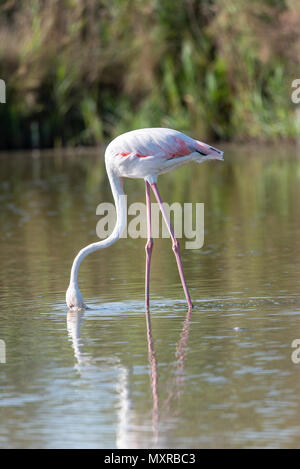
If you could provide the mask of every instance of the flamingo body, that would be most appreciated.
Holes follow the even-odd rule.
[[[158,175],[165,173],[191,161],[199,163],[209,159],[223,160],[223,152],[215,148],[175,130],[164,128],[146,128],[128,132],[117,137],[108,146],[105,153],[106,168],[116,206],[117,222],[113,231],[106,239],[89,245],[79,251],[73,262],[70,278],[70,283],[66,293],[66,301],[69,309],[81,309],[86,307],[81,293],[78,287],[78,273],[81,262],[87,255],[99,249],[108,247],[120,238],[125,228],[127,218],[123,187],[123,177],[145,179],[146,189],[147,215],[147,229],[148,237],[146,248],[145,302],[147,311],[149,307],[149,288],[150,266],[153,244],[151,220],[151,209],[150,188],[151,186],[161,210],[172,240],[172,248],[175,256],[182,285],[189,308],[191,308],[192,304],[183,272],[179,244],[164,208],[156,183]]]
[[[123,134],[114,139],[108,146],[105,153],[106,166],[111,168],[119,177],[140,178],[144,179],[150,183],[156,182],[158,175],[172,170],[192,160],[199,163],[209,159],[223,159],[223,152],[202,142],[194,139],[176,130],[165,128],[146,128],[131,131]]]

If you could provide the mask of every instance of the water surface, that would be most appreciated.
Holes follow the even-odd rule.
[[[299,447],[300,427],[300,365],[292,362],[292,341],[300,336],[300,225],[299,212],[300,190],[300,160],[295,147],[266,147],[262,146],[225,147],[225,162],[209,162],[202,165],[191,164],[158,179],[162,197],[169,202],[203,202],[205,206],[205,243],[201,250],[182,250],[185,273],[195,307],[190,315],[187,311],[169,239],[155,239],[151,275],[151,315],[146,317],[144,309],[144,239],[124,239],[107,249],[93,254],[83,261],[80,271],[80,287],[91,309],[81,313],[68,312],[64,299],[72,260],[80,248],[96,240],[96,206],[101,202],[111,202],[112,198],[101,153],[83,151],[4,154],[0,155],[0,228],[1,232],[0,309],[0,338],[6,343],[6,363],[0,363],[0,447],[7,448],[122,448],[154,447],[185,448],[220,447]],[[143,181],[127,180],[128,203],[145,200]]]

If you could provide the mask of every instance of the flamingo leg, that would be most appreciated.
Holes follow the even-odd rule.
[[[147,218],[147,242],[145,247],[146,255],[146,261],[145,284],[145,301],[146,311],[149,312],[149,296],[150,274],[150,267],[153,245],[152,229],[151,220],[151,202],[150,189],[150,185],[146,180],[145,184],[146,194]]]
[[[189,309],[192,309],[193,306],[191,300],[187,285],[185,280],[180,253],[180,248],[179,243],[176,237],[175,238],[174,230],[172,226],[164,208],[162,200],[158,189],[156,183],[152,183],[151,186],[161,210],[164,219],[171,237],[172,241],[172,247],[177,263],[179,273],[181,281]]]

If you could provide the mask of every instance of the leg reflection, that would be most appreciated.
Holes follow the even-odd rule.
[[[151,373],[151,384],[153,400],[152,417],[152,424],[154,439],[154,443],[157,444],[158,440],[158,423],[159,417],[158,394],[158,387],[157,364],[152,335],[151,324],[150,313],[148,308],[146,308],[146,320],[147,332],[148,350],[148,354]]]

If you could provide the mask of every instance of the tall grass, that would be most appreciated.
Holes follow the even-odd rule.
[[[117,0],[29,0],[25,2],[6,0],[0,2],[0,76],[7,83],[7,103],[0,106],[1,148],[43,147],[98,144],[119,133],[133,128],[149,126],[170,126],[196,135],[200,138],[235,140],[296,138],[299,131],[295,118],[295,110],[290,98],[290,85],[299,70],[300,31],[298,27],[300,19],[300,10],[296,0],[226,0]]]

